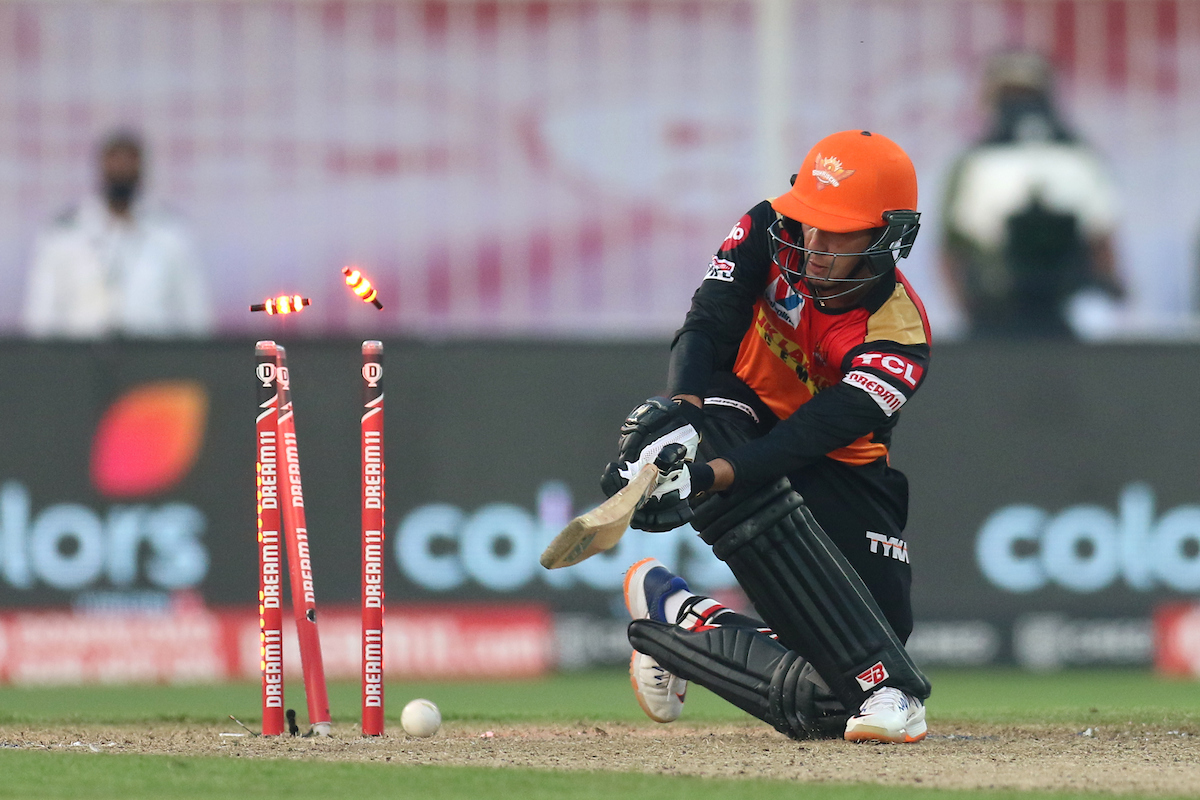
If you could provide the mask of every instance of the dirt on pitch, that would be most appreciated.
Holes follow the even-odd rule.
[[[1077,730],[1058,727],[1016,727],[979,724],[933,725],[928,739],[916,745],[852,744],[841,740],[793,742],[758,723],[706,726],[637,724],[491,725],[448,722],[432,739],[406,737],[397,726],[383,738],[363,739],[353,726],[335,727],[332,738],[254,738],[231,723],[209,726],[164,723],[116,727],[90,726],[37,729],[0,725],[0,747],[65,750],[84,754],[132,753],[456,765],[567,770],[599,770],[739,778],[756,777],[807,782],[866,782],[939,788],[984,788],[1066,790],[1122,794],[1195,795],[1200,789],[1200,731],[1134,724]]]

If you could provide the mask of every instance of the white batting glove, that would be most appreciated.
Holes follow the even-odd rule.
[[[680,444],[686,448],[685,461],[693,461],[696,455],[700,438],[698,433],[690,423],[675,429],[652,441],[643,448],[635,461],[623,463],[618,469],[618,474],[628,482],[647,465],[654,462],[663,448],[669,444]],[[688,490],[680,492],[680,497],[686,498],[690,493],[690,476],[687,469],[683,468],[660,476],[655,490],[651,493],[651,497],[660,497],[673,490],[685,485]],[[669,481],[675,481],[670,487],[665,484]]]

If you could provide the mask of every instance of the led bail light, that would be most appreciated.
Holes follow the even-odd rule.
[[[269,315],[280,314],[287,314],[300,311],[304,307],[311,305],[311,300],[297,295],[285,295],[267,299],[264,303],[250,305],[250,312],[265,312]]]
[[[357,269],[347,266],[342,269],[346,283],[357,296],[365,302],[373,304],[376,308],[382,310],[383,306],[377,297],[377,292],[368,279]]]

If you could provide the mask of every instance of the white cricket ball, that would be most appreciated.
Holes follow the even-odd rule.
[[[425,699],[414,699],[405,706],[401,715],[401,726],[408,735],[419,738],[425,738],[433,736],[439,730],[441,723],[441,714],[435,703]]]

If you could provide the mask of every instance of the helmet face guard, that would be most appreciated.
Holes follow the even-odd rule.
[[[833,253],[804,247],[801,224],[797,221],[781,215],[767,229],[772,245],[772,260],[786,279],[798,293],[807,298],[822,302],[851,294],[875,282],[895,269],[898,260],[908,256],[918,232],[920,213],[912,210],[883,211],[884,226],[874,229],[878,235],[865,250],[851,253]],[[818,294],[809,283],[810,277],[807,272],[809,260],[812,255],[831,256],[835,265],[837,259],[862,259],[853,272],[860,272],[864,265],[868,273],[867,277],[815,278],[825,284],[834,284],[835,293]]]

